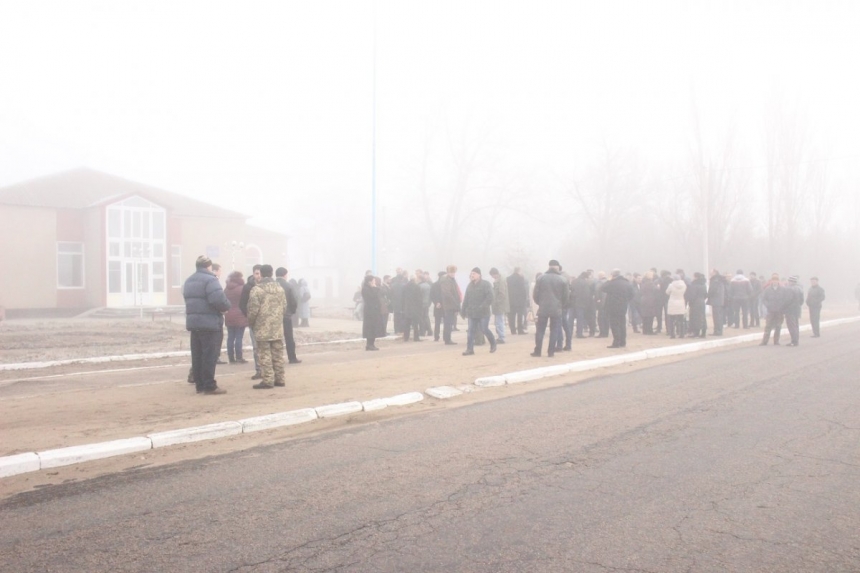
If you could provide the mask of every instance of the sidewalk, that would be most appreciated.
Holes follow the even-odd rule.
[[[108,370],[89,369],[81,372],[81,367],[52,368],[49,372],[22,372],[6,373],[16,375],[18,382],[0,382],[0,456],[149,434],[156,432],[349,401],[364,401],[443,385],[454,386],[473,383],[477,378],[618,354],[618,350],[607,349],[607,339],[575,339],[572,352],[558,352],[554,358],[528,356],[533,347],[533,335],[508,336],[508,342],[491,355],[487,346],[477,347],[475,356],[463,357],[465,332],[454,333],[458,346],[447,346],[427,340],[418,343],[389,340],[380,343],[381,352],[366,353],[361,342],[301,348],[302,364],[287,366],[287,387],[268,391],[252,390],[253,365],[219,365],[216,375],[220,386],[229,391],[223,396],[196,395],[193,385],[186,383],[189,359],[159,359],[110,366]],[[665,335],[647,336],[630,334],[626,353],[694,342],[690,339],[670,340]],[[749,334],[753,331],[727,329],[727,338],[735,334]],[[820,339],[806,343],[826,343],[826,336]]]

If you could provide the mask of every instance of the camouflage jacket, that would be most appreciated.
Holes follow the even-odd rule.
[[[284,335],[283,328],[283,321],[286,308],[286,297],[283,288],[271,278],[265,278],[251,290],[248,306],[248,319],[256,341],[270,341],[283,339]]]

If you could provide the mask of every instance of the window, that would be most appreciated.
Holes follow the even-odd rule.
[[[57,245],[57,264],[58,288],[84,288],[84,252],[82,243],[64,242],[59,242]]]
[[[120,261],[110,261],[108,265],[108,292],[112,294],[121,293],[122,265]]]
[[[181,245],[171,245],[171,287],[175,288],[179,288],[182,286],[181,279]]]
[[[152,276],[153,292],[157,293],[161,293],[165,292],[164,268],[165,266],[164,262],[154,261],[152,264]]]

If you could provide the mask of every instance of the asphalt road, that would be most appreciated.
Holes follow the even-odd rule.
[[[0,572],[192,571],[257,573],[283,571],[441,572],[650,571],[860,572],[860,361],[855,344],[860,328],[851,325],[819,340],[804,339],[801,347],[743,347],[629,373],[495,401],[365,425],[212,458],[129,472],[19,495],[0,502]]]

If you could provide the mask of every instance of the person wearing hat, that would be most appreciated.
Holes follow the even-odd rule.
[[[493,289],[494,297],[492,309],[497,337],[497,343],[505,343],[505,315],[509,313],[510,309],[508,293],[508,286],[506,280],[502,278],[497,268],[493,267],[490,271],[490,274],[493,279]]]
[[[495,352],[497,347],[495,339],[489,328],[491,309],[494,299],[492,287],[488,281],[482,279],[480,268],[474,267],[470,274],[470,281],[465,292],[460,313],[462,317],[468,320],[467,348],[463,356],[474,355],[475,334],[479,330],[485,335],[490,344],[490,353]]]
[[[563,335],[561,323],[562,311],[569,298],[569,284],[560,274],[560,263],[554,259],[549,261],[548,270],[536,280],[534,289],[533,298],[538,307],[535,336],[535,348],[530,356],[541,357],[542,347],[547,325],[549,325],[550,331],[547,354],[550,358],[554,355],[559,339]]]
[[[817,277],[811,277],[810,280],[811,285],[806,298],[806,304],[809,309],[810,317],[810,321],[813,333],[812,337],[816,338],[820,337],[820,319],[822,304],[825,299],[825,292],[823,288],[819,286],[819,282]]]
[[[212,271],[212,260],[202,254],[196,261],[196,272],[187,279],[183,286],[183,295],[186,306],[186,328],[191,334],[192,377],[198,393],[210,395],[226,393],[226,390],[219,388],[215,379],[215,372],[223,334],[224,313],[231,309],[231,305],[224,292],[218,279]]]
[[[802,310],[802,306],[804,301],[804,294],[802,288],[799,284],[799,278],[796,276],[790,276],[788,280],[788,285],[786,289],[789,293],[786,297],[785,314],[786,325],[790,335],[791,339],[789,346],[799,346],[799,322]]]

